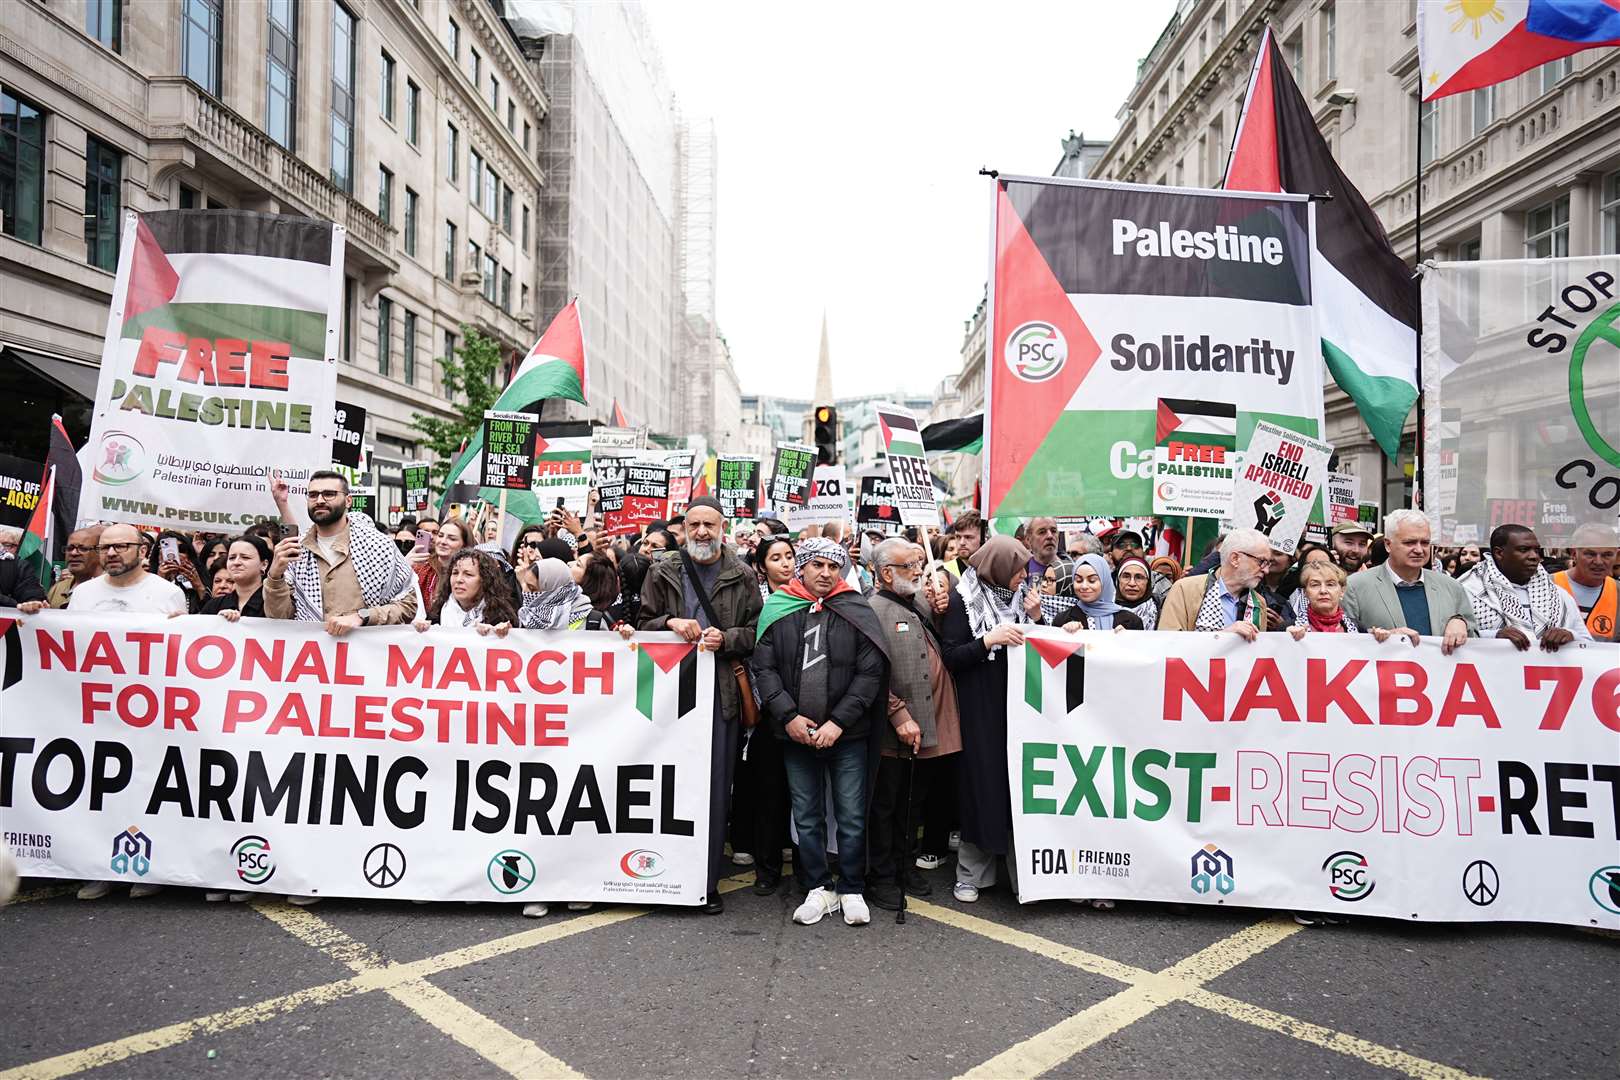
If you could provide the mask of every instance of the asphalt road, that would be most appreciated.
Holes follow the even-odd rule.
[[[832,917],[809,929],[789,922],[794,899],[732,892],[725,915],[612,907],[527,921],[511,906],[331,900],[316,906],[203,904],[200,893],[173,889],[153,898],[77,902],[61,883],[27,881],[20,901],[0,914],[0,1078],[74,1075],[162,1077],[834,1076],[881,1077],[1029,1076],[1154,1077],[1460,1076],[1613,1077],[1620,1074],[1620,937],[1602,932],[1515,924],[1441,927],[1372,920],[1308,930],[1262,911],[1123,904],[1110,913],[1055,902],[1020,906],[999,889],[972,906],[952,901],[943,869],[931,902],[917,903],[903,927],[875,908],[872,926],[851,929]]]

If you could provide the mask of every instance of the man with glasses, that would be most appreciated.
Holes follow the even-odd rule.
[[[872,904],[891,910],[900,909],[902,888],[911,895],[928,896],[933,889],[915,866],[916,836],[939,760],[961,751],[959,709],[953,679],[944,666],[940,642],[922,584],[925,549],[896,537],[877,544],[872,556],[876,590],[870,601],[889,651],[890,671],[887,701],[888,724],[881,732],[881,753],[868,819],[868,877],[865,896]],[[948,593],[953,603],[963,603],[953,589]]]
[[[1443,572],[1431,569],[1432,552],[1430,524],[1424,512],[1411,508],[1392,511],[1385,519],[1385,536],[1389,556],[1383,566],[1351,577],[1343,603],[1344,612],[1365,632],[1385,629],[1410,638],[1414,647],[1422,636],[1441,636],[1443,653],[1450,654],[1470,637],[1478,636],[1478,624],[1471,599],[1461,584]]]
[[[95,578],[101,571],[99,556],[97,549],[102,529],[101,525],[92,525],[75,531],[69,535],[66,550],[66,566],[68,574],[53,584],[46,597],[48,606],[54,609],[66,609],[76,586]]]
[[[25,564],[16,558],[22,539],[22,531],[14,528],[0,529],[0,606],[14,607],[27,602],[44,602],[46,595],[32,566]]]
[[[1157,629],[1167,631],[1231,631],[1252,642],[1265,624],[1265,602],[1259,588],[1271,566],[1272,549],[1266,536],[1255,529],[1235,529],[1222,540],[1219,548],[1220,560],[1218,567],[1208,574],[1196,574],[1177,581],[1167,593]]]
[[[366,514],[350,514],[348,483],[339,473],[322,469],[310,475],[306,495],[312,527],[302,536],[290,536],[277,543],[263,590],[266,617],[322,623],[332,636],[341,636],[358,627],[410,623],[416,611],[415,575],[391,539],[378,530]]]

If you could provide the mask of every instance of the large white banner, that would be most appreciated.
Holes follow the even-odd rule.
[[[154,883],[273,893],[433,900],[594,901],[697,905],[705,892],[713,657],[668,634],[644,634],[629,642],[609,633],[513,631],[505,640],[434,628],[423,635],[408,627],[363,629],[337,640],[317,626],[289,622],[43,612],[11,625],[4,634],[0,722],[0,833],[25,875]]]
[[[344,227],[327,222],[239,210],[126,213],[89,438],[89,473],[85,478],[77,518],[233,531],[277,515],[270,493],[270,469],[279,470],[299,495],[309,474],[333,461],[336,367],[342,308]]]
[[[1432,921],[1516,920],[1620,928],[1620,644],[1569,645],[1554,654],[1516,651],[1507,641],[1473,640],[1448,658],[1432,638],[1415,648],[1398,638],[1380,645],[1368,636],[1262,634],[1255,644],[1228,633],[1107,633],[1036,629],[1008,657],[1008,761],[1020,899],[1121,898],[1302,910]]]

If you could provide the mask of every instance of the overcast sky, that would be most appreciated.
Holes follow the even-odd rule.
[[[1048,175],[1061,157],[1060,139],[1072,128],[1091,138],[1110,139],[1137,66],[1174,12],[1174,0],[1070,0],[1066,2],[761,4],[750,0],[651,0],[646,6],[674,89],[686,113],[715,119],[719,161],[717,311],[744,391],[808,397],[812,393],[822,310],[828,311],[835,394],[841,396],[889,390],[927,391],[959,369],[964,325],[978,303],[988,267],[988,180],[976,174],[981,165],[1009,173]]]

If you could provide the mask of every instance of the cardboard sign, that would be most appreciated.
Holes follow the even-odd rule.
[[[547,512],[559,504],[583,519],[589,503],[592,436],[588,421],[541,423],[537,429],[535,465],[532,488],[542,509]]]
[[[935,495],[932,475],[927,465],[925,445],[915,415],[904,407],[888,403],[875,405],[892,485],[894,502],[903,525],[938,526],[939,511]]]
[[[349,513],[363,513],[376,522],[378,503],[377,489],[373,488],[352,488],[350,492],[350,500]]]
[[[652,522],[668,518],[670,501],[670,471],[667,465],[636,461],[629,464],[618,494],[619,507],[604,511],[605,529],[612,535],[627,535],[639,532]]]
[[[1192,516],[1223,517],[1231,506],[1235,470],[1236,406],[1228,402],[1159,398],[1156,424],[1157,438],[1153,462],[1153,514],[1179,517]]]
[[[846,485],[846,467],[841,465],[818,465],[815,470],[813,488],[805,506],[790,506],[784,511],[783,518],[790,529],[796,531],[810,525],[850,521],[850,515]]]
[[[515,490],[528,490],[532,481],[536,448],[538,414],[490,410],[484,414],[484,438],[482,460],[482,486]]]
[[[426,462],[412,462],[402,465],[403,484],[405,491],[403,509],[416,512],[427,509],[429,505],[430,481],[430,464]]]
[[[42,465],[9,455],[0,454],[0,526],[26,528],[43,493],[44,469]]]
[[[667,451],[663,457],[670,472],[669,509],[671,515],[683,512],[690,500],[693,486],[693,474],[696,458],[695,451],[687,449]]]
[[[1262,420],[1256,424],[1235,479],[1231,515],[1234,528],[1254,528],[1265,534],[1274,548],[1292,554],[1297,547],[1327,476],[1327,465],[1332,453],[1331,445]]]
[[[335,429],[332,452],[333,461],[353,469],[361,468],[361,448],[363,443],[367,412],[361,407],[339,401],[334,403]]]
[[[784,443],[775,447],[772,477],[769,492],[769,500],[774,508],[802,507],[808,504],[817,457],[815,448],[801,443]]]
[[[1326,490],[1328,521],[1328,527],[1343,521],[1356,521],[1358,514],[1357,506],[1359,498],[1359,476],[1341,472],[1330,472],[1327,479]]]
[[[757,517],[758,505],[759,483],[762,461],[755,457],[719,457],[716,462],[716,497],[721,503],[728,518],[751,519]]]
[[[856,508],[856,522],[860,525],[875,525],[886,529],[897,528],[900,524],[899,514],[894,504],[893,484],[889,478],[878,476],[868,476],[861,478]]]

